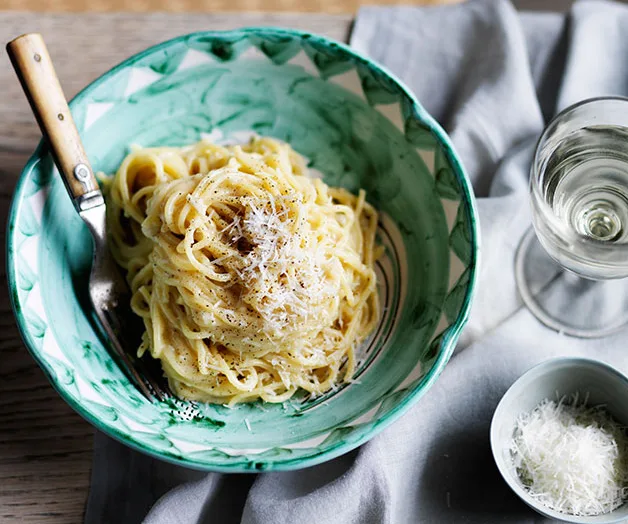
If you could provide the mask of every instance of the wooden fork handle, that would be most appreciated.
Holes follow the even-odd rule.
[[[56,164],[68,190],[78,209],[82,197],[99,189],[63,92],[42,36],[36,33],[21,35],[7,44],[7,51],[42,132],[49,144]]]

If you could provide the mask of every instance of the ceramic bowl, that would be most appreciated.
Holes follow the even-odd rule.
[[[383,313],[379,327],[361,349],[363,357],[354,382],[316,400],[295,399],[283,405],[246,404],[231,408],[201,404],[198,416],[188,421],[174,403],[150,403],[129,383],[94,330],[86,294],[91,257],[91,237],[74,210],[45,148],[41,144],[25,167],[14,197],[8,233],[8,271],[14,309],[25,343],[64,399],[97,428],[137,449],[189,467],[228,471],[300,468],[321,462],[357,447],[400,416],[434,383],[450,356],[469,311],[475,281],[478,252],[477,220],[470,186],[448,137],[403,85],[383,69],[343,45],[315,35],[290,30],[257,28],[192,34],[157,45],[125,61],[89,85],[69,104],[95,171],[114,173],[132,143],[148,146],[188,144],[207,136],[219,142],[245,140],[254,132],[288,141],[330,185],[366,189],[368,198],[382,213],[378,237],[386,252],[377,267]]]
[[[599,361],[580,358],[558,358],[546,361],[530,369],[515,382],[506,393],[496,408],[491,425],[490,438],[493,455],[500,472],[511,489],[528,505],[542,515],[554,519],[565,522],[587,524],[611,524],[628,520],[628,503],[607,514],[591,517],[581,517],[565,514],[549,509],[534,499],[523,486],[515,470],[510,453],[510,447],[518,416],[532,410],[543,400],[565,396],[569,397],[577,392],[582,396],[588,394],[588,406],[604,405],[615,419],[628,427],[628,378],[613,368]]]

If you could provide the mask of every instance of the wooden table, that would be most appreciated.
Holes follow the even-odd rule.
[[[0,0],[0,9],[10,9],[36,11],[75,12],[162,12],[166,11],[182,13],[199,12],[205,13],[228,12],[305,12],[335,14],[354,14],[360,5],[371,4],[437,4],[454,3],[462,0],[130,0]]]
[[[0,305],[0,523],[81,523],[89,486],[92,449],[93,428],[65,404],[52,388],[23,345],[10,309],[3,252]],[[23,32],[39,31],[44,35],[66,94],[69,98],[92,80],[126,57],[160,41],[191,31],[231,28],[246,25],[272,25],[289,26],[322,33],[346,41],[351,19],[350,15],[243,14],[239,15],[131,14],[64,14],[44,15],[0,13],[0,34],[5,42]],[[6,224],[12,192],[21,170],[40,138],[40,133],[7,57],[3,51],[0,61],[0,85],[3,89],[0,104],[0,220]],[[4,251],[5,233],[3,229],[0,244]]]
[[[89,486],[93,429],[64,403],[49,384],[24,347],[14,322],[9,303],[3,253],[0,307],[0,523],[81,523]],[[290,14],[77,14],[36,14],[0,12],[0,33],[4,42],[24,32],[38,31],[44,34],[67,96],[71,97],[81,88],[124,58],[160,41],[188,32],[206,29],[223,29],[249,25],[271,25],[288,26],[321,33],[340,40],[347,40],[352,15]],[[2,91],[0,102],[0,217],[5,224],[13,188],[22,168],[40,138],[39,131],[4,51],[0,59],[0,84]],[[341,6],[340,11],[352,11],[358,0],[319,0],[300,2],[296,0],[274,0],[272,5],[284,9],[326,8],[333,4]],[[23,7],[86,7],[86,0],[0,0],[0,7],[14,4]],[[143,9],[160,5],[178,8],[187,5],[184,0],[167,3],[163,0],[145,0],[132,4]],[[223,4],[233,7],[255,7],[258,0],[230,0]],[[548,8],[544,0],[522,0],[529,7]],[[569,0],[551,2],[551,8],[567,8]],[[97,0],[95,6],[123,6],[123,0],[115,0],[100,5]],[[193,1],[199,10],[211,0]],[[0,244],[4,250],[5,241],[3,229]],[[393,0],[372,0],[382,4]]]

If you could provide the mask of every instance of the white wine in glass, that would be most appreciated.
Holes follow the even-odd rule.
[[[628,321],[628,279],[628,245],[628,99],[613,97],[586,100],[564,110],[548,126],[538,142],[531,171],[530,188],[534,231],[529,231],[519,248],[516,261],[516,278],[521,295],[528,308],[546,325],[570,335],[585,337],[603,336],[619,329]]]

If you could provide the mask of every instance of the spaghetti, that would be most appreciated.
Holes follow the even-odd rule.
[[[230,404],[259,399],[268,402],[284,402],[300,388],[317,396],[352,378],[356,364],[356,347],[375,328],[379,315],[375,273],[377,212],[365,200],[364,190],[356,196],[343,189],[329,187],[320,180],[308,177],[303,159],[286,144],[270,138],[253,138],[248,145],[220,146],[204,141],[182,148],[135,148],[124,160],[117,173],[107,184],[108,225],[111,248],[118,263],[125,269],[133,293],[132,310],[142,318],[146,329],[137,354],[148,352],[160,362],[174,392],[184,399]]]

